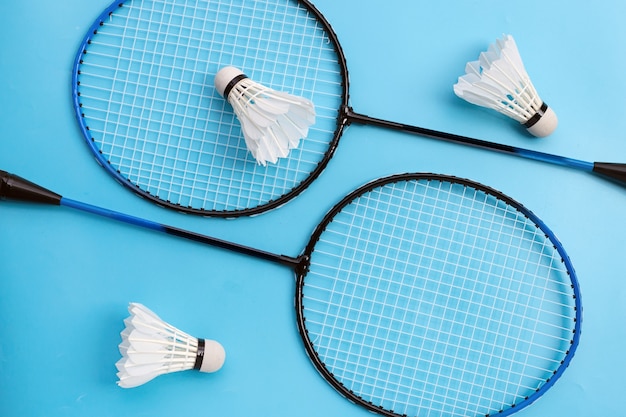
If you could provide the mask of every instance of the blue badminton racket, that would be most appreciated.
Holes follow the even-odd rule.
[[[330,25],[316,8],[307,0],[218,0],[189,2],[185,0],[125,0],[112,3],[91,26],[78,51],[73,72],[73,98],[78,119],[84,136],[97,159],[117,180],[139,194],[163,205],[187,212],[226,217],[255,214],[281,205],[305,190],[319,175],[332,157],[345,127],[351,123],[375,125],[610,176],[621,181],[626,181],[626,169],[624,164],[592,163],[373,118],[354,112],[349,104],[349,82],[346,61],[338,40]],[[224,66],[236,66],[254,80],[275,89],[310,99],[316,105],[317,119],[307,138],[289,156],[268,167],[258,166],[246,148],[240,126],[230,107],[214,89],[214,76]]]
[[[0,198],[66,206],[289,266],[296,274],[295,303],[298,327],[308,356],[322,376],[345,397],[370,410],[388,416],[441,416],[462,417],[507,416],[531,404],[552,386],[568,366],[580,341],[581,300],[575,272],[562,244],[536,215],[509,197],[493,189],[468,180],[432,174],[405,174],[379,179],[352,192],[327,213],[298,257],[270,253],[67,199],[16,176],[0,171]]]

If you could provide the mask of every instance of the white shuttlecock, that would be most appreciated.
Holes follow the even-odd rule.
[[[279,157],[286,157],[291,149],[297,148],[300,140],[308,135],[309,126],[315,123],[315,110],[312,102],[304,98],[273,90],[250,79],[238,69],[233,67],[224,67],[216,74],[214,82],[216,89],[221,96],[227,98],[240,122],[247,147],[259,164],[265,166],[267,162],[276,163]]]
[[[118,371],[117,375],[119,379],[117,383],[120,387],[129,388],[141,385],[160,375],[173,372],[194,369],[203,372],[215,372],[221,368],[225,359],[225,352],[221,344],[215,341],[195,338],[183,332],[163,321],[153,312],[139,303],[131,303],[128,308],[130,316],[124,320],[125,328],[121,333],[122,341],[119,347],[122,358],[116,364]]]
[[[481,53],[478,60],[470,62],[466,65],[465,73],[454,86],[454,92],[461,98],[473,104],[493,109],[523,124],[531,134],[537,137],[545,137],[554,131],[558,123],[556,114],[540,98],[526,71],[514,39],[511,35],[505,35],[494,44],[490,45],[486,52]]]

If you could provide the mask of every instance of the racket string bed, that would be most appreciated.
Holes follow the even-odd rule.
[[[309,336],[327,370],[349,390],[355,392],[366,402],[378,404],[401,415],[486,415],[488,411],[514,407],[540,388],[559,366],[570,345],[574,323],[565,311],[574,309],[570,284],[554,278],[565,272],[562,260],[542,231],[515,209],[489,195],[468,187],[433,180],[382,187],[352,202],[330,223],[313,253],[303,300]]]
[[[268,204],[289,193],[297,193],[312,181],[327,155],[336,130],[339,110],[343,97],[340,66],[336,59],[335,46],[318,20],[296,2],[196,2],[151,0],[147,1],[123,1],[112,4],[101,16],[85,39],[75,65],[75,105],[84,135],[101,163],[121,182],[131,186],[138,193],[179,209],[205,213],[237,213]],[[317,122],[299,148],[294,150],[289,158],[267,168],[258,167],[246,148],[239,123],[222,98],[213,89],[213,76],[225,65],[237,65],[257,80],[275,88],[313,99],[316,105]]]

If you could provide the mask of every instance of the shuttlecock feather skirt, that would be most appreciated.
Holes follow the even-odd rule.
[[[535,136],[540,137],[547,136],[556,128],[558,121],[555,113],[540,97],[529,77],[523,63],[516,44],[512,36],[507,35],[489,46],[488,50],[480,54],[478,60],[467,63],[465,72],[454,86],[454,91],[457,96],[473,104],[495,110],[517,121],[526,127],[529,132]]]
[[[154,313],[143,305],[136,303],[130,303],[129,308],[130,316],[124,320],[125,328],[121,333],[122,339],[119,348],[122,357],[116,364],[118,371],[118,385],[125,388],[135,387],[143,384],[162,374],[194,369],[203,372],[214,372],[220,369],[224,361],[225,356],[223,348],[218,342],[194,337],[178,329],[163,321]]]
[[[265,166],[268,162],[275,163],[281,158],[287,157],[290,151],[298,147],[300,140],[307,137],[310,126],[315,123],[315,109],[312,102],[304,98],[268,88],[250,79],[239,70],[233,67],[225,67],[219,71],[215,78],[215,84],[217,92],[227,99],[239,121],[247,148],[259,164]]]

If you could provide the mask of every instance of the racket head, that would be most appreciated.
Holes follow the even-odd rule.
[[[140,195],[167,207],[190,213],[226,217],[256,214],[280,206],[303,191],[322,172],[333,153],[346,121],[342,113],[348,101],[347,70],[343,53],[331,27],[318,10],[307,1],[275,0],[252,2],[241,0],[199,1],[192,4],[184,0],[128,0],[113,2],[92,24],[80,46],[74,62],[72,89],[75,112],[84,137],[99,163],[117,180]],[[214,76],[222,68],[230,65],[240,68],[252,79],[274,89],[307,98],[315,104],[317,117],[307,136],[287,157],[265,167],[258,165],[246,147],[240,125],[228,103],[214,89]]]
[[[580,292],[575,271],[561,243],[543,222],[529,210],[503,193],[472,181],[434,174],[403,174],[377,180],[351,193],[331,210],[317,228],[304,252],[310,263],[297,276],[296,305],[299,330],[309,356],[319,372],[342,395],[374,412],[390,416],[507,416],[523,408],[544,394],[566,370],[579,344],[582,316]]]

